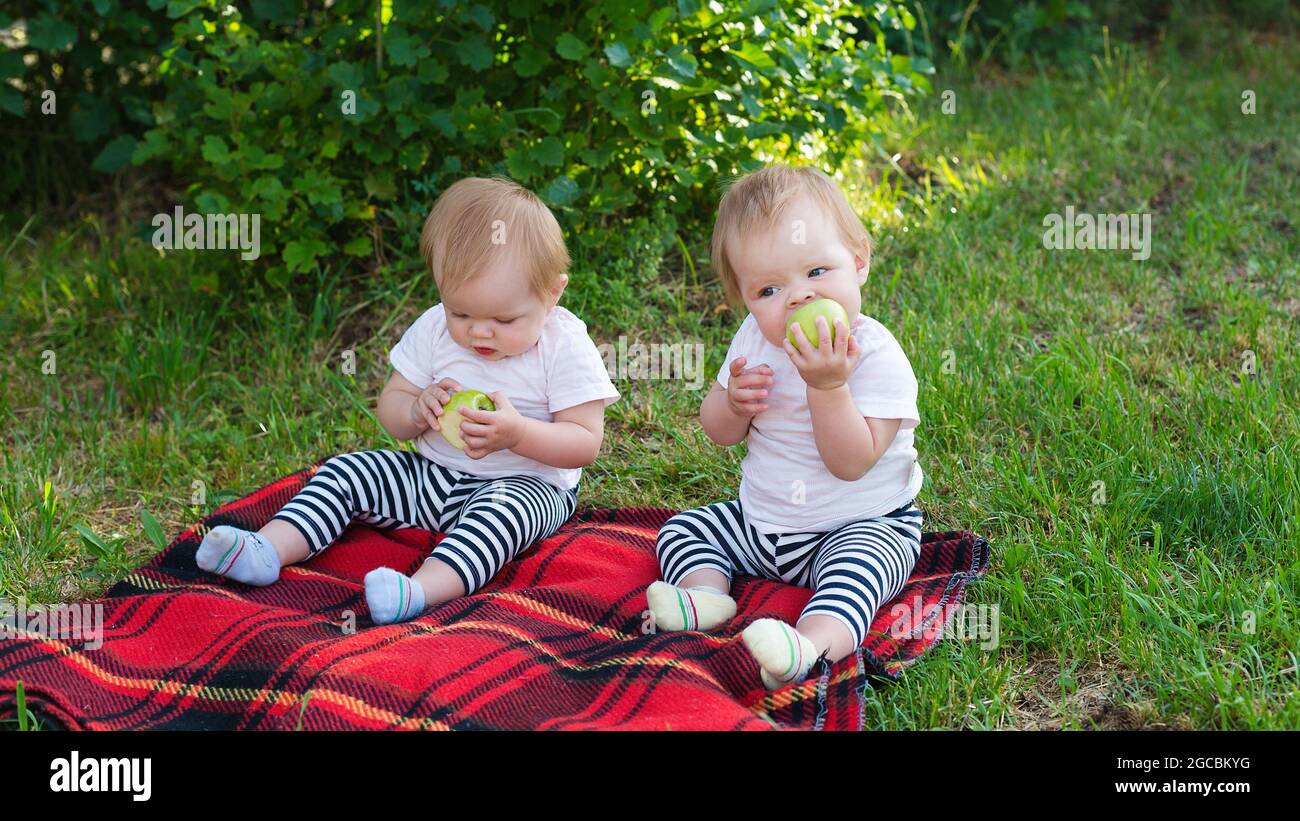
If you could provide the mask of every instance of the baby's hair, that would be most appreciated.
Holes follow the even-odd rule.
[[[737,274],[726,253],[727,240],[756,229],[769,229],[774,226],[786,208],[803,193],[808,193],[834,221],[841,238],[847,248],[862,255],[869,267],[871,259],[872,242],[861,221],[834,180],[819,169],[810,166],[794,167],[783,164],[772,164],[728,182],[719,205],[712,236],[711,251],[712,263],[722,282],[728,301],[734,306],[743,304],[739,289]]]
[[[500,177],[469,177],[456,181],[440,195],[425,222],[420,239],[421,253],[441,292],[445,293],[482,271],[489,263],[511,255],[522,264],[533,292],[542,297],[548,296],[569,268],[570,259],[559,224],[550,210],[533,192],[513,181]]]

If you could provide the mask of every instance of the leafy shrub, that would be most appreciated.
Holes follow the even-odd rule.
[[[1207,16],[1220,15],[1245,28],[1294,27],[1300,20],[1300,10],[1289,0],[1048,0],[911,0],[908,6],[920,20],[921,41],[914,41],[905,30],[887,40],[891,45],[962,65],[992,61],[1018,69],[1027,64],[1045,63],[1063,65],[1085,63],[1103,47],[1103,27],[1108,27],[1113,40],[1129,41],[1192,29],[1206,24]]]
[[[13,0],[0,9],[0,127],[4,134],[2,158],[6,168],[22,171],[0,175],[0,196],[8,207],[40,208],[69,200],[74,192],[85,189],[90,172],[113,173],[130,162],[137,138],[154,123],[151,105],[163,95],[156,73],[168,26],[165,14],[124,0]]]
[[[595,242],[623,220],[655,214],[667,230],[698,227],[714,208],[719,180],[773,158],[804,157],[833,168],[871,136],[888,100],[927,89],[928,62],[889,52],[885,33],[912,25],[911,15],[894,3],[853,4],[836,0],[755,0],[742,4],[626,0],[581,4],[540,0],[484,0],[474,3],[340,0],[326,10],[287,0],[264,0],[230,6],[223,0],[172,0],[165,11],[174,21],[159,70],[168,90],[134,159],[167,163],[190,180],[189,197],[200,212],[262,214],[262,264],[275,284],[341,256],[372,256],[386,231],[400,230],[405,243],[439,191],[466,174],[505,174],[534,189],[557,211],[577,242]]]

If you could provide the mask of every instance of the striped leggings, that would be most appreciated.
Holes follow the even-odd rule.
[[[817,614],[835,617],[850,630],[858,647],[865,638],[877,609],[900,593],[919,556],[923,514],[912,502],[881,516],[849,523],[831,531],[763,535],[747,522],[738,499],[681,512],[668,519],[657,535],[656,551],[665,582],[679,586],[682,578],[701,568],[715,569],[731,579],[735,571],[815,589],[800,618]]]
[[[488,479],[441,466],[416,452],[400,450],[374,450],[341,454],[327,460],[305,486],[272,518],[285,520],[298,529],[307,541],[311,558],[334,542],[354,519],[382,530],[417,527],[447,534],[427,558],[443,560],[458,573],[468,595],[486,584],[502,567],[535,542],[549,537],[576,511],[577,488],[562,490],[534,476],[518,475]]]

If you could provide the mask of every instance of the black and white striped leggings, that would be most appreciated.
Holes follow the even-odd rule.
[[[919,556],[923,513],[911,502],[880,516],[848,523],[832,531],[761,535],[746,519],[738,499],[680,512],[669,519],[658,532],[656,550],[665,582],[678,586],[686,575],[703,568],[717,570],[731,580],[735,571],[815,589],[800,617],[817,614],[832,616],[846,625],[860,647],[878,608],[901,592]]]
[[[305,486],[272,518],[285,520],[297,528],[307,540],[311,558],[332,544],[354,519],[384,531],[414,526],[446,534],[429,556],[447,562],[459,574],[468,595],[484,585],[523,550],[554,533],[576,511],[577,488],[562,490],[538,477],[519,475],[488,479],[444,467],[411,450],[374,450],[341,454],[327,460]]]

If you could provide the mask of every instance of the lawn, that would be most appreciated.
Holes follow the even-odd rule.
[[[869,725],[889,729],[1047,727],[1299,728],[1300,458],[1300,244],[1295,206],[1300,200],[1300,43],[1227,31],[1209,33],[1198,49],[1114,46],[1078,70],[937,75],[934,91],[863,152],[846,181],[878,244],[863,309],[891,329],[910,357],[921,387],[917,443],[927,482],[919,500],[930,530],[975,529],[994,545],[991,573],[969,591],[969,605],[997,623],[997,644],[958,637],[942,643],[896,685],[869,694]],[[47,602],[96,596],[213,508],[334,452],[398,446],[376,423],[375,402],[388,373],[386,352],[437,295],[418,259],[396,259],[372,274],[325,272],[286,295],[203,292],[187,284],[212,257],[192,252],[162,256],[130,233],[147,194],[128,192],[70,226],[8,225],[0,236],[0,331],[12,356],[0,360],[4,447],[0,467],[0,598]],[[620,266],[578,258],[564,304],[585,319],[595,342],[702,343],[706,352],[703,389],[679,379],[619,380],[600,460],[584,472],[581,506],[660,505],[684,508],[735,496],[741,449],[712,446],[698,426],[698,405],[742,317],[727,310],[707,262],[708,237],[631,236]],[[1120,250],[1049,250],[1043,246],[1044,215],[1075,212],[1151,214],[1151,257]],[[1242,113],[1246,90],[1253,92],[1254,114]]]

